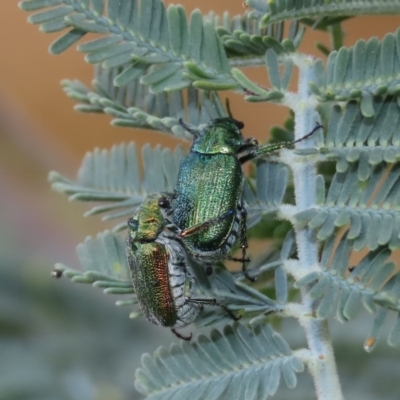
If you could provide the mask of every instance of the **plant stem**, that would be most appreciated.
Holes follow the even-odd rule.
[[[309,368],[314,380],[318,400],[339,400],[343,399],[334,356],[327,320],[318,320],[313,315],[313,301],[308,294],[310,288],[306,287],[301,290],[302,302],[306,315],[300,322],[305,331],[308,344],[313,360],[309,364]],[[304,59],[299,63],[298,104],[295,110],[295,140],[303,137],[314,128],[319,116],[315,109],[315,102],[312,100],[308,85],[313,75],[312,59]],[[297,211],[305,210],[315,205],[316,201],[315,197],[316,190],[315,186],[316,168],[314,160],[305,160],[292,165]],[[313,269],[318,262],[318,247],[316,239],[311,229],[307,227],[296,228],[296,239],[300,264],[302,269]],[[312,137],[299,143],[298,146],[303,148],[312,147]]]

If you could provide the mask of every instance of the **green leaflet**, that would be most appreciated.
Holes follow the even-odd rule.
[[[394,34],[387,34],[381,42],[374,37],[367,42],[362,40],[358,41],[355,46],[348,48],[343,47],[338,51],[334,51],[329,54],[328,60],[324,73],[322,63],[318,61],[315,64],[317,79],[310,83],[310,88],[320,101],[334,100],[339,101],[345,101],[353,99],[360,99],[361,113],[365,118],[372,117],[377,113],[375,96],[389,95],[397,97],[400,91],[400,83],[399,79],[400,69],[400,53],[398,52],[400,36],[400,29]]]
[[[252,17],[260,20],[261,26],[265,26],[269,24],[279,22],[288,19],[312,19],[316,20],[325,17],[335,20],[336,17],[363,15],[370,15],[391,14],[400,12],[400,2],[397,0],[392,0],[381,2],[366,0],[348,0],[339,2],[335,1],[315,0],[311,2],[309,1],[299,2],[288,0],[271,0],[267,2],[258,0],[247,0],[246,3],[254,9]],[[330,22],[325,20],[325,26]]]
[[[349,238],[349,233],[344,233],[338,246],[334,251],[335,238],[331,237],[327,240],[322,251],[320,264],[323,270],[321,275],[314,273],[306,275],[296,282],[297,286],[311,285],[309,295],[315,300],[314,304],[315,310],[319,318],[327,318],[334,315],[342,322],[352,319],[356,316],[360,308],[364,307],[367,311],[376,315],[371,331],[368,337],[371,343],[375,343],[387,314],[388,308],[400,312],[400,306],[397,299],[400,292],[399,274],[392,275],[396,265],[388,259],[392,253],[387,246],[381,246],[370,252],[355,266],[348,266],[350,255],[354,248],[355,241]],[[392,339],[399,326],[395,324],[388,340],[389,344],[393,346],[400,344],[397,340]],[[373,346],[366,350],[372,351]],[[382,307],[377,310],[378,305]]]
[[[53,189],[69,195],[72,200],[109,202],[109,204],[93,207],[86,215],[106,213],[105,220],[120,218],[126,219],[143,200],[148,193],[167,191],[173,191],[180,159],[183,157],[182,149],[178,146],[173,153],[168,149],[162,150],[159,146],[153,149],[145,145],[142,150],[143,163],[149,166],[144,169],[144,176],[139,175],[139,161],[134,142],[127,145],[114,146],[110,151],[96,149],[93,153],[87,153],[80,168],[76,183],[54,172],[50,173],[49,179],[52,184]]]
[[[278,388],[282,375],[288,387],[293,388],[297,383],[296,372],[301,372],[304,368],[302,361],[294,355],[285,341],[279,334],[273,331],[269,325],[256,325],[247,327],[236,324],[232,327],[228,325],[221,331],[213,330],[208,337],[201,335],[194,341],[190,343],[181,341],[178,345],[172,345],[170,349],[159,348],[153,356],[146,354],[142,357],[142,367],[135,372],[135,387],[149,399],[153,400],[171,397],[178,393],[180,397],[187,398],[196,394],[196,398],[207,398],[211,395],[215,398],[232,398],[233,393],[243,393],[241,398],[262,400],[274,394]],[[254,380],[255,375],[263,378]],[[173,360],[179,360],[178,364]]]
[[[120,126],[133,127],[141,127],[146,129],[157,130],[172,134],[185,139],[187,134],[179,124],[179,118],[184,118],[188,110],[189,123],[194,126],[204,124],[215,118],[226,116],[226,112],[221,103],[216,93],[198,91],[192,88],[184,89],[170,93],[149,93],[143,85],[139,83],[138,78],[142,77],[148,84],[152,83],[152,88],[157,89],[161,88],[166,89],[175,82],[182,83],[180,78],[174,81],[176,66],[170,64],[169,68],[171,75],[164,78],[165,69],[158,69],[145,75],[146,69],[140,63],[125,70],[121,73],[122,68],[105,69],[97,67],[93,90],[89,89],[78,81],[63,81],[63,87],[68,96],[80,102],[75,107],[78,111],[87,112],[105,113],[114,117],[112,124]],[[122,79],[128,86],[114,87],[115,82],[120,83]],[[187,94],[189,101],[184,103],[183,99]],[[83,50],[87,49],[82,44]]]
[[[174,81],[156,87],[152,83],[152,92],[164,90],[177,90],[189,85],[190,81],[183,76],[185,69],[185,62],[190,61],[201,64],[210,73],[213,79],[225,84],[231,81],[229,63],[222,44],[216,32],[214,24],[203,18],[198,10],[194,12],[189,26],[184,9],[180,6],[171,5],[166,9],[164,3],[159,0],[107,2],[106,11],[102,1],[84,2],[76,0],[48,1],[27,0],[19,4],[21,8],[30,11],[40,11],[29,17],[30,23],[43,24],[41,28],[44,32],[54,32],[72,28],[52,44],[50,49],[53,54],[58,54],[70,47],[88,32],[108,35],[100,39],[95,39],[80,45],[80,50],[86,53],[85,58],[87,62],[96,64],[100,63],[107,68],[125,66],[120,72],[126,76],[125,71],[138,61],[148,67],[156,63],[160,64],[160,69],[166,69],[164,75],[168,74],[171,62],[178,73],[174,75]],[[119,80],[120,85],[127,82],[124,78]]]
[[[304,27],[301,27],[297,21],[291,21],[289,28],[289,33],[287,38],[283,38],[284,22],[269,25],[266,29],[261,29],[256,21],[247,19],[246,16],[238,15],[229,20],[224,20],[224,25],[217,28],[217,32],[221,39],[227,52],[228,57],[241,57],[245,56],[262,57],[268,48],[273,48],[278,54],[294,52],[300,43],[304,32]]]
[[[390,162],[395,162],[398,152],[397,148],[400,140],[399,128],[400,124],[397,99],[392,96],[385,97],[373,97],[372,105],[374,112],[372,117],[363,116],[359,104],[353,101],[349,102],[343,110],[336,106],[332,111],[329,122],[326,143],[327,149],[332,149],[332,153],[343,157],[350,162],[356,162],[363,152],[367,155],[369,160],[372,156],[372,164],[377,164],[376,159],[377,152],[381,153],[384,160]]]
[[[400,226],[396,222],[400,219],[399,206],[400,169],[397,164],[391,167],[382,162],[371,169],[371,173],[365,182],[360,175],[359,165],[355,163],[345,172],[337,172],[333,178],[324,202],[320,204],[319,208],[304,211],[295,216],[296,220],[301,224],[308,223],[309,227],[317,231],[317,235],[320,240],[325,240],[336,233],[336,228],[351,224],[348,237],[356,241],[353,246],[359,250],[366,246],[373,250],[382,245],[388,245],[392,250],[399,247]],[[377,192],[377,187],[381,189]]]
[[[257,163],[256,175],[257,195],[259,201],[269,207],[274,208],[281,204],[286,190],[288,175],[287,167],[279,163],[268,162],[263,160]]]

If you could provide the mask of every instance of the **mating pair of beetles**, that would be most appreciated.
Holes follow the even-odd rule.
[[[246,210],[242,200],[243,175],[242,164],[256,157],[294,144],[309,137],[319,126],[301,139],[291,142],[282,142],[261,147],[254,138],[244,139],[241,130],[244,124],[232,118],[220,118],[212,121],[201,131],[192,130],[180,120],[180,124],[193,135],[193,141],[190,151],[181,161],[175,193],[151,194],[128,221],[127,255],[134,287],[141,310],[149,321],[170,328],[174,334],[183,339],[190,340],[191,336],[187,337],[181,335],[174,329],[183,327],[193,322],[205,305],[221,306],[233,319],[239,319],[226,307],[219,304],[215,298],[196,297],[196,281],[193,271],[193,260],[199,261],[205,266],[207,274],[211,274],[213,264],[222,259],[229,259],[241,262],[243,271],[248,279],[253,280],[245,270],[247,242],[246,236]],[[237,240],[243,253],[241,258],[228,257],[228,253]]]

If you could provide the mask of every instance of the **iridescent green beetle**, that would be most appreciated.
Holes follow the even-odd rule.
[[[181,161],[177,183],[174,197],[172,201],[173,221],[182,231],[181,235],[184,239],[185,245],[191,253],[200,255],[206,261],[213,263],[218,259],[229,257],[225,256],[239,238],[242,251],[242,258],[233,260],[242,261],[242,268],[247,278],[253,280],[247,273],[245,269],[247,241],[246,228],[246,210],[241,200],[244,175],[242,169],[242,164],[260,155],[290,146],[308,137],[318,129],[319,125],[310,133],[299,140],[291,142],[282,142],[260,147],[255,139],[251,138],[245,139],[242,134],[243,123],[231,118],[220,118],[212,121],[201,131],[192,130],[181,121],[181,125],[193,135],[193,142],[189,153]],[[200,224],[205,221],[214,219],[220,215],[227,216],[207,229],[200,230],[194,233],[191,228]],[[230,215],[226,215],[230,210],[237,210]]]
[[[149,196],[137,210],[132,218],[128,220],[129,235],[127,241],[127,256],[134,288],[141,309],[148,320],[155,324],[170,327],[173,333],[182,339],[190,340],[191,336],[185,338],[174,329],[183,327],[193,322],[205,305],[218,305],[224,308],[232,318],[237,319],[226,307],[219,305],[214,298],[199,298],[195,296],[196,281],[190,259],[178,234],[179,229],[168,221],[168,214],[171,210],[169,195],[154,194]]]

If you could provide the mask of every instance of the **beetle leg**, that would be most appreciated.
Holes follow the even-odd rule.
[[[239,257],[241,258],[235,257],[227,256],[223,258],[229,261],[238,262],[250,262],[251,260],[250,258],[246,257],[247,258],[243,257]],[[242,252],[243,254],[243,249]]]
[[[219,303],[217,301],[215,298],[187,298],[187,301],[191,303],[197,304],[202,310],[204,305],[208,305],[217,306],[221,307],[234,321],[238,321],[240,318],[240,316],[236,316],[233,312],[226,307],[226,306]]]
[[[181,238],[182,237],[186,237],[193,234],[205,229],[206,229],[218,223],[228,217],[232,215],[235,211],[234,210],[230,210],[225,213],[219,216],[203,222],[195,225],[184,230],[180,233]]]
[[[246,278],[252,282],[256,282],[256,278],[251,277],[248,273],[246,269],[246,262],[247,262],[251,261],[246,257],[246,251],[248,247],[247,236],[247,211],[243,205],[242,203],[240,210],[240,218],[239,233],[240,245],[242,252],[242,270]]]
[[[184,336],[178,332],[173,328],[172,327],[171,332],[180,339],[182,339],[186,341],[190,341],[192,338],[192,333],[190,333],[190,336]]]

